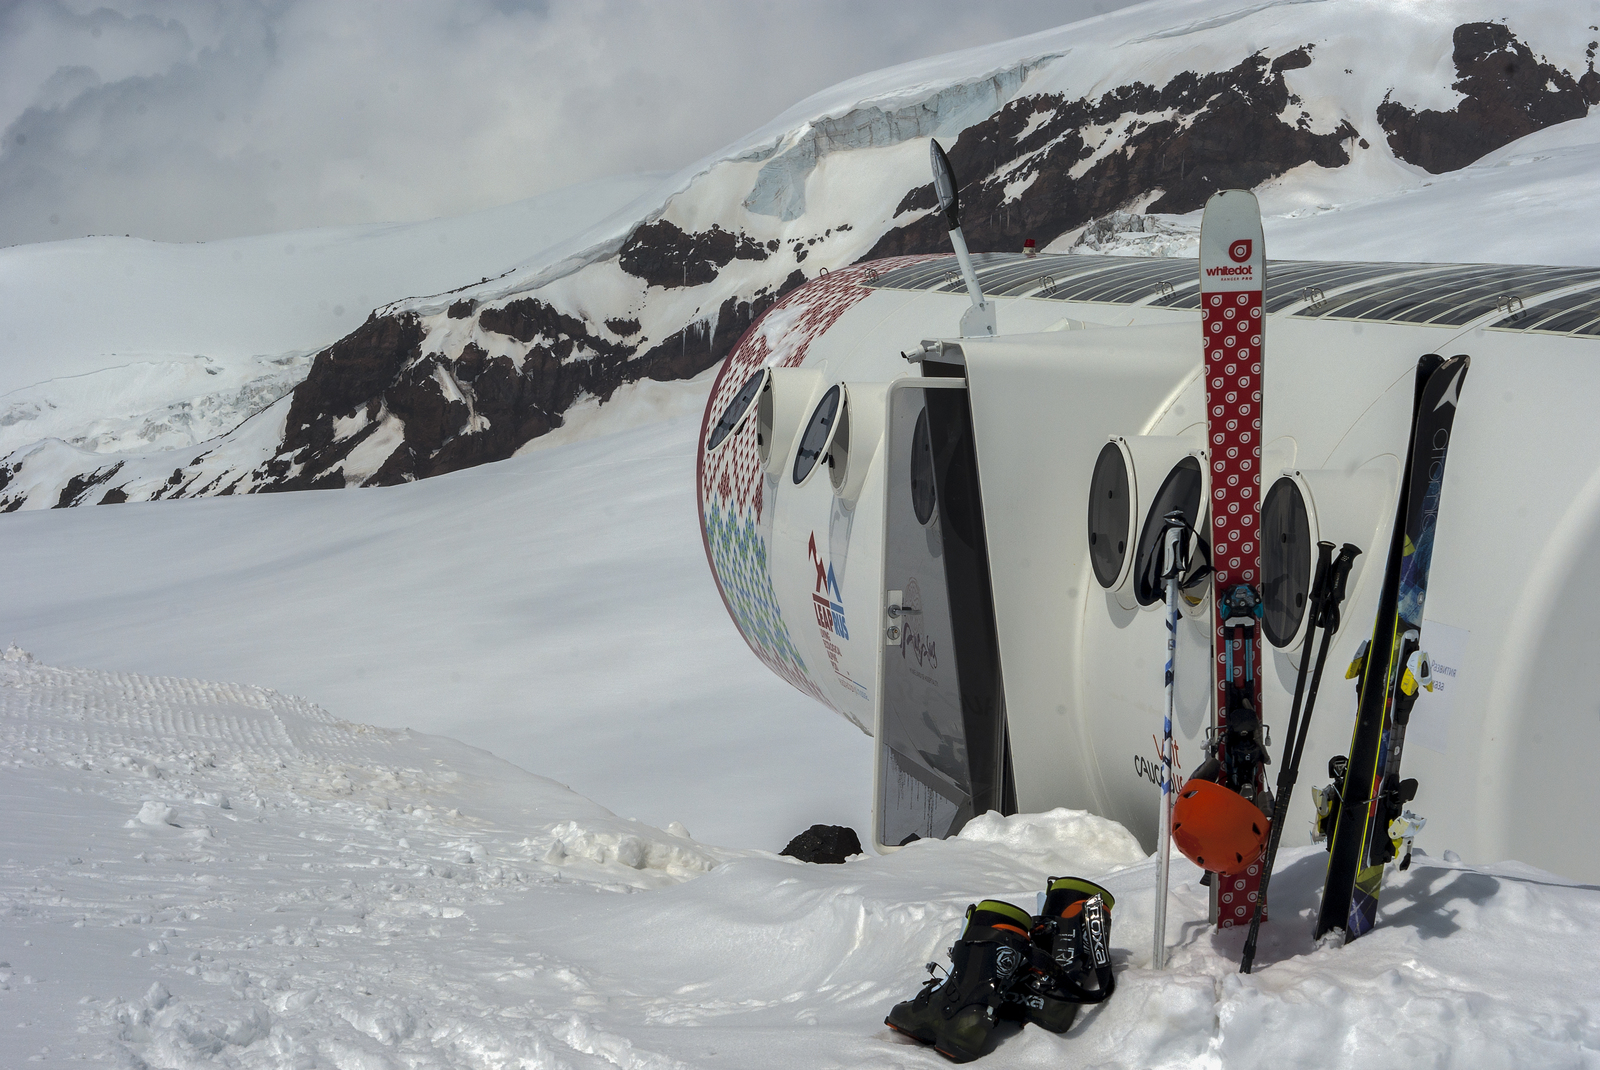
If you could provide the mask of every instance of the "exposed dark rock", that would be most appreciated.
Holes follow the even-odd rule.
[[[1284,54],[1277,58],[1271,65],[1271,71],[1275,74],[1288,70],[1302,69],[1310,66],[1312,62],[1311,51],[1315,45],[1308,44]],[[1291,98],[1290,103],[1299,104],[1298,98]]]
[[[118,462],[111,467],[73,476],[63,489],[56,504],[55,508],[64,508],[81,504],[86,499],[88,491],[114,477],[123,466],[123,462]]]
[[[279,456],[273,458],[265,463],[257,473],[266,481],[271,482],[280,481],[286,477],[292,465],[291,458],[284,456]]]
[[[469,341],[457,356],[422,352],[422,325],[414,314],[374,317],[314,359],[307,379],[293,392],[286,435],[276,455],[253,471],[253,490],[276,491],[346,487],[347,457],[385,427],[402,429],[402,440],[362,483],[367,486],[392,485],[504,459],[529,440],[558,428],[578,397],[609,399],[620,385],[640,379],[686,379],[721,361],[754,320],[780,296],[806,280],[797,269],[777,288],[761,288],[751,297],[729,296],[712,312],[643,351],[638,319],[612,318],[601,332],[592,322],[531,296],[494,306],[456,302],[447,315],[477,319],[477,327],[526,345],[521,357],[494,356],[482,345]],[[736,258],[765,259],[769,250],[745,237],[715,229],[703,235],[678,235],[699,260],[691,281]],[[200,487],[179,468],[161,493],[170,497],[231,492],[243,483],[239,474],[223,489],[221,475]],[[356,430],[337,440],[333,422],[364,416]],[[646,237],[673,243],[671,224],[655,224]],[[640,263],[667,247],[633,242]],[[75,500],[91,485],[82,480],[70,489]]]
[[[538,347],[546,349],[559,359],[567,359],[580,344],[585,348],[603,357],[624,357],[633,350],[627,345],[604,340],[592,333],[586,321],[566,313],[543,301],[524,297],[501,308],[485,308],[480,315],[479,324],[482,329],[506,335],[524,343],[538,343]]]
[[[780,854],[796,858],[803,862],[825,864],[843,864],[849,857],[863,853],[860,841],[853,829],[847,827],[817,824],[792,839]]]
[[[408,313],[396,316],[372,317],[349,335],[315,357],[307,379],[293,391],[281,453],[292,453],[304,447],[326,447],[333,439],[332,418],[349,416],[392,382],[405,364],[420,355],[422,331],[416,315]]]
[[[255,472],[264,489],[304,489],[345,484],[344,459],[389,419],[403,424],[403,441],[363,484],[395,484],[502,459],[530,440],[562,425],[565,413],[581,395],[608,400],[621,384],[643,378],[670,380],[691,377],[723,358],[753,321],[782,294],[806,281],[797,270],[779,288],[758,290],[752,298],[729,297],[714,311],[640,353],[638,345],[614,341],[587,321],[532,297],[475,310],[479,327],[528,346],[522,357],[492,356],[481,346],[470,342],[454,361],[441,354],[420,355],[420,331],[381,331],[381,324],[367,325],[365,339],[348,339],[337,347],[344,362],[317,360],[316,391],[344,406],[332,415],[349,418],[365,407],[366,425],[342,442],[333,440],[333,419],[313,420],[274,458]],[[370,393],[361,401],[329,387],[333,372],[360,357],[363,362],[339,383],[363,374]],[[377,338],[388,338],[400,348],[381,359],[373,350]],[[608,325],[609,335],[640,332],[636,320]],[[293,465],[301,466],[297,476],[288,475]],[[290,414],[301,405],[297,395]]]
[[[730,297],[718,308],[714,323],[708,319],[692,323],[646,351],[636,362],[630,379],[650,378],[659,381],[669,381],[692,377],[724,358],[759,315],[777,299],[778,294],[760,294],[753,302]]]
[[[948,150],[952,165],[962,180],[962,220],[968,246],[976,251],[1019,250],[1025,237],[1048,240],[1156,191],[1161,194],[1146,210],[1181,214],[1198,208],[1219,188],[1252,188],[1307,161],[1334,168],[1350,162],[1345,143],[1357,134],[1347,122],[1328,134],[1314,134],[1303,114],[1288,122],[1284,117],[1292,102],[1281,72],[1310,65],[1311,46],[1304,46],[1270,61],[1256,53],[1229,70],[1205,74],[1182,72],[1160,88],[1137,82],[1108,91],[1097,99],[1069,100],[1059,93],[1018,97],[986,120],[966,129]],[[927,214],[885,234],[862,259],[948,251],[943,217]],[[931,211],[935,205],[931,185],[910,190],[896,212]],[[1118,139],[1118,146],[1094,162],[1079,178],[1072,177],[1072,167],[1092,157],[1100,136]],[[1006,189],[1031,179],[1031,184],[1007,202]]]
[[[408,482],[415,478],[412,474],[415,470],[418,459],[414,450],[403,443],[386,460],[380,468],[366,481],[366,485],[377,486],[390,486]]]
[[[1600,77],[1594,77],[1592,55],[1586,84],[1547,62],[1541,62],[1505,25],[1484,22],[1459,25],[1453,33],[1453,62],[1460,77],[1452,87],[1466,96],[1451,111],[1413,110],[1387,97],[1376,112],[1395,156],[1437,175],[1465,167],[1488,153],[1541,128],[1584,116],[1600,91]]]
[[[451,304],[446,312],[449,319],[462,319],[469,318],[476,307],[477,301],[470,299],[461,299]]]
[[[744,236],[713,225],[709,231],[689,235],[667,220],[663,219],[637,228],[625,242],[619,254],[619,265],[623,271],[645,280],[649,285],[667,288],[699,286],[714,280],[720,269],[736,259],[763,261],[770,255],[768,246]]]
[[[370,317],[359,329],[315,357],[308,378],[293,392],[280,453],[256,470],[257,479],[269,485],[257,487],[262,490],[319,489],[345,485],[341,462],[377,428],[376,417],[384,391],[400,383],[401,393],[426,413],[427,405],[403,389],[415,382],[402,378],[404,371],[418,360],[423,333],[416,315],[409,313],[396,316]],[[368,421],[356,434],[342,440],[336,439],[334,418],[349,419],[365,408]],[[167,497],[192,496],[207,492],[207,488],[181,487]],[[297,475],[288,474],[294,464],[302,466]],[[437,431],[424,422],[424,433]]]
[[[487,365],[488,357],[487,351],[474,342],[468,342],[455,363],[455,375],[459,380],[470,383],[476,380],[483,372]]]
[[[122,487],[114,487],[107,491],[101,498],[97,504],[120,504],[128,501],[128,496]]]
[[[492,357],[472,345],[453,366],[432,356],[409,368],[381,395],[388,412],[405,421],[405,441],[364,484],[387,485],[433,476],[509,457],[523,444],[563,425],[565,412],[584,394],[607,401],[622,384],[645,378],[666,381],[690,378],[724,358],[760,314],[780,297],[806,280],[796,270],[776,289],[758,291],[751,300],[729,296],[713,315],[694,322],[637,355],[634,347],[609,342],[588,332],[584,322],[529,298],[501,310],[483,309],[479,320],[490,319],[495,330],[533,343],[519,364],[506,356]],[[469,430],[467,404],[447,402],[438,390],[438,376],[452,374],[479,426]]]
[[[922,186],[915,187],[906,193],[897,206],[893,214],[897,216],[913,211],[926,211],[937,207],[938,203],[934,185],[930,182]]]
[[[348,486],[342,468],[337,468],[317,478],[309,480],[296,489],[316,490],[333,489],[342,489]]]
[[[414,450],[430,456],[465,428],[470,412],[467,403],[458,397],[462,390],[451,377],[448,367],[439,355],[430,355],[404,369],[381,396],[387,409],[405,424],[405,441]]]

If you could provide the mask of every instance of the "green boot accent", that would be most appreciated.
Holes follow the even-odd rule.
[[[1109,954],[1109,935],[1114,898],[1108,890],[1084,878],[1050,878],[1041,913],[1032,926],[1030,967],[1014,986],[1010,1000],[1022,1019],[1058,1034],[1071,1027],[1080,1004],[1101,1002],[1110,997],[1116,987]]]
[[[931,1046],[955,1062],[967,1062],[979,1056],[988,1042],[1007,990],[1029,963],[1031,915],[1013,905],[995,900],[986,900],[968,909],[966,929],[950,951],[952,966],[944,980],[931,976],[916,998],[896,1004],[885,1019],[886,1025]]]

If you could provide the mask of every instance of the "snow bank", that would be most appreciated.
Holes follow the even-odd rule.
[[[9,815],[0,874],[0,1003],[11,1015],[0,1041],[3,1065],[64,1065],[90,1059],[128,1067],[480,1068],[484,1067],[935,1066],[938,1058],[881,1025],[888,1006],[917,990],[924,961],[943,958],[969,901],[994,894],[1028,907],[1048,876],[1072,873],[1103,881],[1116,896],[1112,942],[1119,992],[1060,1036],[1006,1026],[985,1066],[1590,1066],[1600,1048],[1588,948],[1600,933],[1600,891],[1516,865],[1473,867],[1423,856],[1388,885],[1378,930],[1346,948],[1312,948],[1308,931],[1323,859],[1314,847],[1284,851],[1255,975],[1236,975],[1241,932],[1213,933],[1193,868],[1175,866],[1170,969],[1148,969],[1153,870],[1124,828],[1075,811],[975,819],[959,837],[828,867],[699,843],[680,827],[665,831],[620,819],[575,793],[449,739],[347,723],[304,701],[258,687],[49,667],[13,647],[0,660],[0,804]]]

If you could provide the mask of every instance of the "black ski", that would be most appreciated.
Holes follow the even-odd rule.
[[[1446,360],[1431,354],[1419,360],[1410,443],[1402,473],[1398,509],[1372,637],[1351,672],[1359,677],[1357,718],[1349,754],[1336,793],[1334,808],[1328,815],[1330,856],[1315,935],[1318,939],[1333,930],[1343,930],[1346,941],[1361,936],[1374,925],[1383,868],[1396,852],[1388,831],[1416,793],[1416,781],[1399,781],[1399,765],[1407,722],[1427,662],[1418,645],[1446,457],[1461,386],[1470,361],[1464,354]]]
[[[1292,795],[1332,637],[1338,628],[1348,575],[1354,560],[1362,551],[1348,542],[1340,549],[1337,559],[1333,558],[1334,543],[1322,540],[1318,545],[1319,555],[1310,594],[1308,628],[1305,636],[1275,797],[1279,815],[1285,814]],[[1261,880],[1249,931],[1242,953],[1240,972],[1250,974],[1255,954],[1260,924],[1265,911],[1272,871],[1281,838],[1283,821],[1274,819],[1262,865]],[[1307,689],[1308,670],[1311,666],[1311,654],[1319,628],[1322,633]]]

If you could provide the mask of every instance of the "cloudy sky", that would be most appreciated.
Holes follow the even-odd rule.
[[[900,0],[547,0],[0,0],[0,246],[108,233],[187,241],[334,224],[430,218],[501,204],[603,175],[676,169],[755,128],[804,97],[837,81],[896,63],[1045,29],[1128,4],[1128,0]]]

